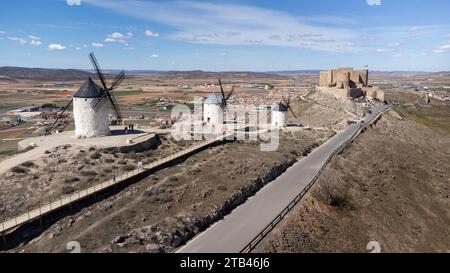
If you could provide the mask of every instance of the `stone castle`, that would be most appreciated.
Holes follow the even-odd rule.
[[[384,92],[376,88],[370,87],[368,83],[369,77],[369,72],[367,69],[359,70],[355,70],[352,68],[339,68],[320,72],[320,83],[318,89],[325,92],[332,94],[337,98],[342,99],[353,99],[364,96],[370,99],[376,99],[384,102]]]
[[[349,87],[352,88],[360,88],[368,86],[368,74],[369,74],[367,69],[363,70],[353,70],[353,68],[340,68],[338,69],[334,69],[320,72],[320,86],[327,87],[336,87],[341,89]]]

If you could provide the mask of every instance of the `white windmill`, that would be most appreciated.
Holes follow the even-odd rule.
[[[78,137],[83,137],[87,138],[92,137],[108,135],[110,131],[109,128],[109,121],[108,116],[109,108],[106,102],[109,101],[114,111],[116,117],[119,122],[122,120],[122,114],[115,98],[111,91],[118,87],[125,77],[125,72],[121,71],[115,78],[109,88],[107,87],[104,76],[93,53],[88,56],[101,82],[102,86],[97,85],[90,77],[73,96],[73,98],[66,106],[48,130],[48,132],[51,132],[57,122],[73,102],[73,113],[75,125],[75,135]]]
[[[292,109],[290,105],[291,98],[290,94],[287,100],[283,97],[283,101],[276,104],[272,109],[272,120],[271,125],[272,123],[272,128],[281,128],[286,126],[287,122],[287,117],[288,111],[292,111],[291,112],[296,119],[296,116]]]
[[[234,91],[234,86],[226,97],[222,85],[220,78],[219,83],[221,91],[222,97],[220,97],[215,93],[210,94],[204,102],[203,111],[204,109],[203,116],[203,120],[207,125],[216,126],[223,125],[224,121],[224,113],[226,110],[227,102],[232,95]]]

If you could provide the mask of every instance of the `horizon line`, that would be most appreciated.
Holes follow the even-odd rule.
[[[242,73],[246,72],[261,73],[274,73],[287,72],[285,73],[294,72],[319,71],[326,71],[331,69],[300,69],[278,70],[204,70],[200,69],[174,70],[143,69],[140,68],[136,69],[116,69],[104,68],[101,70],[108,71],[122,71],[120,70],[129,71],[144,72],[148,71],[159,72],[195,72],[218,73]],[[7,65],[3,66],[0,66],[0,68],[19,68],[36,69],[59,70],[67,70],[90,71],[88,72],[94,71],[93,69],[77,68],[67,68],[45,67],[19,66],[14,66]],[[429,71],[421,70],[372,70],[369,68],[365,68],[372,72],[380,72],[391,73],[398,72],[421,73],[450,73],[450,71],[444,70]]]

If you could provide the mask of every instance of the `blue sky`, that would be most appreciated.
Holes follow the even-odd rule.
[[[437,71],[450,70],[450,1],[446,0],[285,0],[281,1],[257,0],[208,0],[204,1],[138,0],[6,0],[1,3],[0,16],[0,66],[17,66],[63,68],[91,68],[87,56],[91,50],[95,52],[104,69],[205,70],[215,71],[238,70],[267,71],[281,70],[324,69],[340,66],[368,67],[373,70],[404,70]]]

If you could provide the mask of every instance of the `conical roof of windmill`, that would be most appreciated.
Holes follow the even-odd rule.
[[[213,93],[209,95],[207,99],[206,99],[204,103],[207,104],[222,104],[222,98],[221,98],[217,95],[214,93]]]
[[[274,106],[273,111],[286,112],[288,111],[288,107],[284,104],[280,102]]]
[[[103,96],[103,92],[101,87],[94,82],[90,77],[80,88],[75,94],[74,97],[77,98],[99,98]]]

